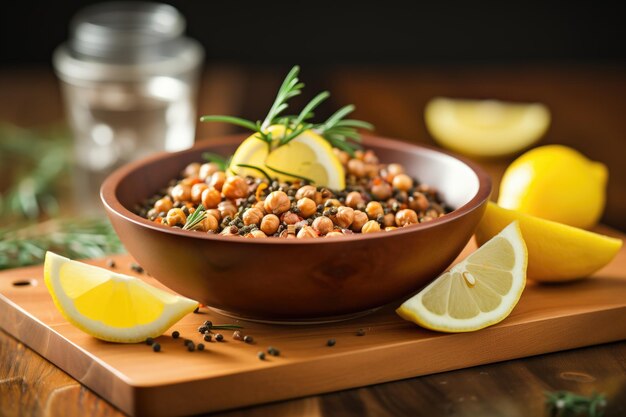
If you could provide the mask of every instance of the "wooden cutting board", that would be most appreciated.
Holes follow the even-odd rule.
[[[225,341],[205,343],[206,351],[187,352],[182,338],[188,338],[199,344],[202,340],[196,328],[207,319],[216,324],[237,322],[207,309],[189,315],[158,339],[163,351],[155,353],[145,344],[124,345],[102,342],[83,333],[66,322],[54,306],[42,280],[42,267],[33,267],[0,272],[0,326],[117,407],[132,416],[168,416],[202,413],[321,393],[579,347],[626,339],[626,248],[622,248],[616,259],[591,279],[563,285],[540,285],[529,282],[519,303],[509,317],[499,324],[477,332],[461,334],[440,334],[422,329],[397,317],[393,310],[399,303],[385,307],[372,314],[352,320],[329,324],[286,326],[241,322],[243,333],[254,336],[254,344],[232,340],[232,332],[224,330]],[[131,274],[129,255],[116,256],[117,271]],[[281,351],[278,357],[268,355],[264,361],[258,359],[257,352],[266,350],[271,345]],[[604,228],[601,232],[622,238],[626,236]],[[169,337],[173,329],[181,333],[180,340]],[[96,260],[90,263],[103,266],[106,260]],[[327,347],[330,337],[336,340],[335,346]],[[152,278],[140,275],[146,281],[158,285]],[[365,335],[357,336],[358,329],[364,329]],[[473,249],[470,242],[465,254]]]

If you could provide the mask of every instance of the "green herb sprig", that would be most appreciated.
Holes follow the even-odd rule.
[[[186,221],[182,229],[185,230],[195,230],[199,228],[202,222],[206,219],[207,213],[203,205],[199,203],[199,205],[193,213],[187,217]]]
[[[603,416],[606,405],[606,400],[603,394],[594,394],[590,397],[579,395],[566,391],[558,391],[556,392],[546,392],[546,404],[551,417],[572,417],[576,416],[597,417]]]
[[[310,121],[314,115],[313,111],[325,100],[331,96],[327,90],[319,93],[304,107],[300,113],[293,115],[281,115],[288,107],[288,100],[301,94],[304,84],[299,81],[298,76],[300,70],[299,66],[294,66],[287,75],[280,87],[276,97],[267,115],[263,120],[254,122],[237,117],[221,115],[206,115],[201,117],[201,122],[224,122],[240,126],[255,132],[257,138],[266,142],[270,151],[276,148],[287,144],[305,131],[310,129],[321,135],[333,146],[343,150],[354,156],[354,150],[362,148],[359,144],[361,137],[358,129],[373,130],[373,125],[363,121],[344,118],[356,108],[352,105],[343,106],[323,123],[316,124]],[[280,138],[274,138],[272,133],[267,130],[272,125],[284,125],[284,132]]]

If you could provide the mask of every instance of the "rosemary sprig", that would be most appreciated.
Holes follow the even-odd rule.
[[[553,393],[549,392],[545,392],[546,398],[546,403],[551,417],[572,417],[576,416],[599,417],[603,416],[606,405],[606,400],[603,394],[594,394],[589,397],[579,395],[566,391],[558,391]]]
[[[253,169],[258,171],[263,175],[265,176],[268,181],[268,182],[272,183],[273,179],[266,171],[261,168],[260,167],[248,164],[238,164],[235,166],[240,167]]]
[[[0,229],[0,270],[4,269],[37,264],[43,262],[47,250],[52,251],[74,259],[102,257],[112,253],[122,253],[124,249],[117,236],[107,220],[98,218],[88,219],[73,219],[55,219],[40,223],[25,226]]]
[[[182,229],[185,230],[194,230],[200,227],[201,223],[205,220],[207,213],[203,205],[199,203],[199,205],[193,213],[187,217],[186,221]]]
[[[329,97],[330,93],[325,91],[318,94],[296,115],[281,115],[288,107],[288,100],[300,94],[304,85],[298,78],[300,67],[294,66],[288,74],[280,87],[274,102],[264,120],[254,122],[237,117],[220,115],[209,115],[200,117],[202,122],[222,122],[234,124],[256,132],[256,136],[267,143],[270,151],[276,148],[287,144],[305,131],[311,129],[315,131],[327,140],[332,145],[354,155],[354,150],[359,149],[360,135],[357,129],[373,130],[373,126],[369,123],[358,120],[346,119],[344,118],[356,108],[352,105],[345,106],[332,115],[325,123],[315,124],[309,121],[314,115],[313,110]],[[274,138],[272,132],[268,132],[268,128],[273,125],[284,125],[284,132],[281,138]]]
[[[210,330],[232,330],[243,329],[243,326],[231,324],[226,324],[222,325],[213,325],[209,326]]]

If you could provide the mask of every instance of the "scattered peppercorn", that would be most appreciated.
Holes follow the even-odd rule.
[[[278,356],[280,355],[280,351],[276,348],[272,346],[269,346],[267,350],[270,355],[274,356]]]
[[[159,343],[156,343],[152,344],[152,350],[155,352],[160,352],[161,348],[161,345]]]
[[[209,330],[210,329],[206,326],[202,325],[203,326],[198,327],[198,332],[202,334],[206,333],[205,332]]]
[[[207,320],[202,324],[205,326],[209,328],[211,328],[213,324],[211,321]]]
[[[212,338],[211,334],[205,334],[203,339],[205,340],[203,341],[209,342],[213,339]]]
[[[331,347],[335,345],[336,344],[336,340],[333,338],[327,340],[327,346]]]
[[[174,331],[174,333],[173,331],[171,337],[175,339],[179,338],[180,334],[178,331]]]
[[[106,265],[106,266],[110,268],[115,268],[116,266],[116,264],[115,260],[111,259],[108,259]]]
[[[190,343],[187,343],[187,349],[189,352],[193,352],[195,349],[195,345],[194,343],[190,341]]]
[[[198,343],[197,346],[197,350],[199,351],[203,351],[205,349],[205,345],[202,343]]]
[[[266,356],[264,352],[261,351],[257,353],[257,357],[261,360],[265,360]]]
[[[197,306],[193,312],[194,314],[198,314],[199,310],[199,306],[198,308]]]
[[[361,328],[357,330],[356,335],[359,336],[364,336],[365,334],[365,330]]]
[[[131,262],[130,268],[134,271],[138,273],[143,273],[144,271],[144,269],[138,264],[133,262],[132,264]]]
[[[254,340],[252,336],[248,335],[246,335],[243,337],[243,341],[246,343],[253,343]]]
[[[219,342],[221,342],[223,339],[223,335],[219,333],[215,335],[215,340]]]
[[[146,345],[152,345],[154,343],[154,339],[150,337],[147,337],[145,341]]]
[[[189,339],[185,339],[184,341],[184,345],[187,346],[190,344],[193,344],[193,341]]]

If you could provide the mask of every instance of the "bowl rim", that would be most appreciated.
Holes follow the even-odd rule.
[[[370,144],[374,146],[391,148],[397,151],[406,151],[407,147],[420,148],[431,153],[442,154],[457,160],[469,167],[478,178],[478,190],[472,199],[444,216],[417,225],[399,228],[391,232],[366,234],[356,233],[335,239],[241,239],[207,233],[191,233],[183,229],[162,227],[134,213],[123,205],[116,197],[116,192],[121,181],[130,173],[146,165],[163,159],[174,158],[178,155],[195,152],[199,149],[209,146],[231,145],[237,140],[241,141],[250,135],[242,134],[234,134],[205,139],[196,142],[192,148],[175,152],[159,152],[155,154],[126,164],[120,167],[107,176],[100,187],[100,197],[103,204],[108,211],[138,226],[160,232],[188,238],[221,242],[227,242],[231,244],[256,245],[295,244],[303,245],[336,244],[349,241],[356,241],[387,238],[432,228],[455,220],[477,209],[490,197],[492,189],[492,180],[485,170],[478,164],[454,153],[425,144],[420,144],[374,135],[363,135],[363,142],[366,146]]]

